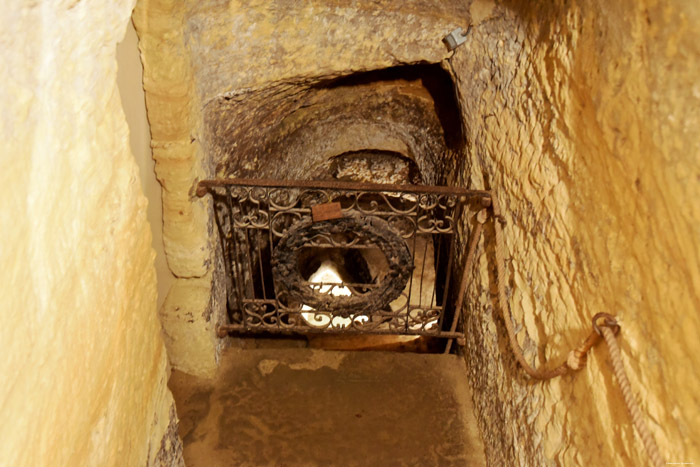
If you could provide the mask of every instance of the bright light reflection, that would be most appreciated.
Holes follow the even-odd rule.
[[[334,286],[329,284],[342,284],[342,279],[338,273],[335,265],[330,261],[324,261],[320,266],[317,271],[312,274],[309,279],[310,283],[315,284],[322,283],[326,284],[316,290],[320,293],[329,293],[335,296],[349,296],[353,293],[345,286]],[[332,327],[343,328],[350,326],[353,320],[360,323],[368,321],[368,317],[363,315],[361,316],[344,318],[339,316],[333,317],[331,322],[331,315],[328,313],[302,313],[303,318],[310,326],[325,328],[330,322]],[[312,310],[314,309],[304,304],[301,310]]]

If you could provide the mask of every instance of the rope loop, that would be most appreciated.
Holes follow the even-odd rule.
[[[592,319],[593,328],[598,335],[602,337],[602,332],[600,326],[608,327],[612,330],[615,335],[619,334],[621,328],[614,316],[604,312],[596,314]],[[604,318],[603,324],[597,324],[600,318]]]

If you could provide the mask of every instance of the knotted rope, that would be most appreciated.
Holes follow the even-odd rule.
[[[627,409],[632,419],[634,425],[642,441],[646,451],[653,464],[658,467],[665,465],[655,440],[652,435],[643,419],[642,413],[636,401],[624,368],[614,331],[608,326],[600,328],[603,337],[608,347],[615,376],[620,386]]]

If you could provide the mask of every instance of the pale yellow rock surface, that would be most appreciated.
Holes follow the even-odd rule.
[[[192,55],[192,62],[201,77],[196,82],[203,103],[222,94],[234,94],[267,86],[276,81],[299,81],[303,76],[314,80],[321,76],[343,75],[351,72],[374,70],[407,63],[438,62],[450,55],[440,39],[458,26],[466,26],[463,20],[469,11],[464,2],[437,2],[429,0],[366,0],[349,2],[318,0],[302,2],[287,0],[269,2],[225,1],[188,1],[187,28]]]
[[[144,68],[144,86],[151,130],[151,144],[156,165],[156,173],[163,188],[163,225],[164,245],[169,267],[176,277],[200,277],[207,273],[211,250],[211,241],[208,229],[209,217],[205,202],[192,199],[193,180],[204,178],[205,170],[201,167],[202,153],[197,139],[198,115],[198,105],[193,101],[194,87],[190,60],[185,48],[183,33],[184,9],[182,2],[156,1],[145,0],[138,3],[134,12],[134,23],[137,29]]]
[[[211,319],[212,292],[212,275],[210,274],[202,278],[177,279],[166,299],[160,313],[166,347],[173,367],[189,374],[207,377],[214,377],[218,362],[216,328],[216,322]],[[211,312],[203,314],[202,310]]]
[[[194,84],[189,55],[186,49],[184,35],[185,4],[178,1],[155,1],[145,0],[137,3],[133,18],[139,37],[139,46],[144,67],[144,86],[151,133],[151,144],[157,177],[162,186],[163,220],[163,240],[168,266],[176,278],[160,311],[170,362],[176,368],[203,377],[212,377],[222,344],[214,332],[215,323],[222,321],[225,308],[219,305],[212,322],[200,318],[210,312],[211,298],[213,294],[211,273],[212,252],[218,239],[212,235],[211,212],[206,199],[200,200],[192,195],[196,180],[207,178],[207,170],[203,166],[204,154],[199,141],[200,118],[198,105],[194,97]],[[196,310],[189,306],[188,311],[199,317],[195,320],[179,320],[174,299],[186,296],[189,304],[200,304],[202,309]],[[194,282],[199,286],[191,287]]]
[[[161,187],[155,176],[155,162],[152,157],[150,127],[147,117],[143,84],[143,73],[138,46],[138,39],[132,22],[129,21],[124,39],[117,45],[117,60],[118,66],[117,81],[121,101],[129,128],[129,135],[130,147],[138,165],[142,189],[148,200],[147,216],[152,236],[152,246],[156,253],[155,261],[158,293],[158,309],[162,306],[166,296],[175,279],[167,264],[163,245],[162,218],[163,208],[162,204]]]
[[[606,311],[620,318],[623,359],[649,425],[666,462],[699,462],[700,360],[700,188],[700,6],[693,2],[557,2],[550,4],[509,2],[489,7],[480,0],[471,38],[452,60],[461,95],[470,148],[468,182],[473,187],[493,189],[506,217],[508,287],[513,318],[524,327],[518,336],[530,361],[539,365],[546,356],[559,364],[587,333],[593,314]],[[467,336],[476,401],[491,463],[538,465],[648,465],[648,461],[628,416],[604,345],[594,350],[584,371],[543,384],[528,384],[510,356],[501,320],[495,316],[487,267],[493,267],[493,252],[481,257],[481,283],[471,291]],[[500,335],[494,334],[493,319]]]
[[[177,451],[178,437],[168,438],[176,422],[171,395],[167,388],[167,361],[156,311],[154,255],[135,163],[128,147],[128,131],[117,90],[115,46],[123,36],[132,6],[130,1],[26,2],[6,4],[0,22],[0,119],[2,168],[0,176],[3,203],[0,213],[3,240],[0,246],[0,282],[2,288],[0,340],[4,352],[0,362],[0,464],[9,466],[154,465],[163,462],[162,447]]]

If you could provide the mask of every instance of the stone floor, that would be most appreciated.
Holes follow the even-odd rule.
[[[241,466],[444,466],[484,465],[483,448],[472,412],[470,389],[466,383],[465,366],[461,358],[449,355],[382,352],[340,352],[297,348],[271,349],[231,349],[225,354],[218,378],[213,381],[203,381],[174,370],[170,383],[177,404],[186,465],[190,467]]]

